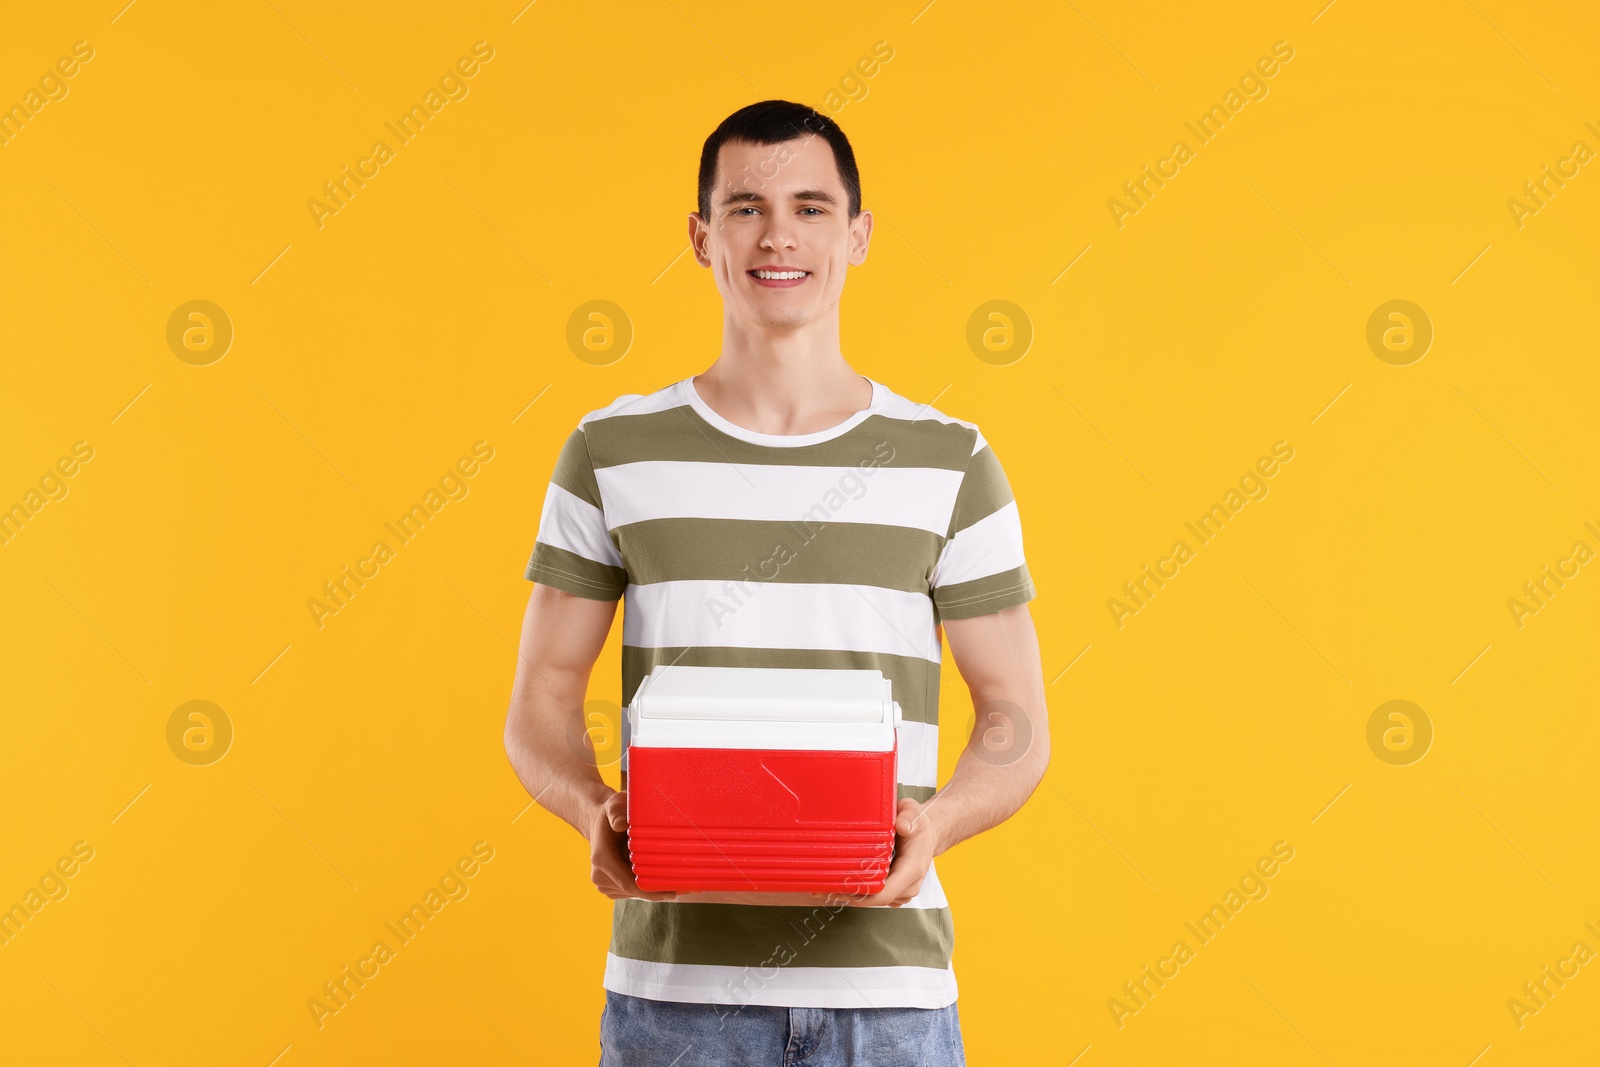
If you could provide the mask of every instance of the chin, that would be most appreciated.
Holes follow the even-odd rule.
[[[781,313],[774,313],[772,308],[758,310],[750,316],[753,321],[763,327],[771,329],[796,328],[810,323],[816,317],[809,313],[809,309],[794,309]]]

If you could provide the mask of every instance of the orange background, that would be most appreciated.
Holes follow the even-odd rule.
[[[700,143],[736,107],[774,96],[838,108],[879,225],[842,304],[845,354],[861,372],[982,428],[1008,470],[1023,517],[1056,744],[1047,780],[1018,816],[939,861],[955,913],[961,1014],[971,1062],[1536,1065],[1592,1059],[1600,982],[1590,963],[1519,1027],[1506,1002],[1600,927],[1593,662],[1600,594],[1592,562],[1519,622],[1507,603],[1600,527],[1593,306],[1600,176],[1588,162],[1532,215],[1507,205],[1581,142],[1600,150],[1599,22],[1591,5],[1268,3],[1225,6],[837,4],[792,8],[709,3],[408,5],[352,10],[287,0],[229,5],[116,0],[13,11],[0,38],[0,103],[21,102],[80,40],[93,51],[0,149],[8,254],[1,263],[0,505],[41,503],[0,548],[7,677],[0,905],[21,900],[78,841],[94,852],[0,951],[0,1062],[40,1064],[594,1063],[611,905],[590,887],[582,838],[528,802],[500,742],[539,506],[558,447],[583,413],[704,369],[718,354],[720,299],[684,249]],[[494,851],[427,927],[320,1029],[306,1004],[481,841]],[[1108,1004],[1280,840],[1295,851],[1223,931],[1120,1028]],[[320,628],[306,604],[481,441],[494,450],[427,526]],[[1108,605],[1281,440],[1294,458],[1120,628]],[[480,40],[493,56],[320,228],[307,205]],[[1282,41],[1294,52],[1208,144],[1185,130]],[[1434,333],[1426,351],[1369,349],[1368,318],[1391,299],[1419,307]],[[1181,139],[1194,155],[1119,228],[1107,203]],[[626,352],[573,350],[568,319],[592,299],[616,304]],[[168,320],[189,300],[211,301],[232,328],[226,352],[202,335],[169,345]],[[971,712],[957,672],[946,669],[942,764],[948,775]],[[1412,738],[1368,747],[1368,720],[1391,699],[1420,708]],[[210,736],[168,732],[177,708],[197,699],[213,705]],[[612,634],[590,697],[619,698],[618,632]],[[1015,305],[986,350],[972,316],[994,299]],[[81,440],[93,456],[57,482],[46,473]],[[850,75],[884,41],[893,58]]]

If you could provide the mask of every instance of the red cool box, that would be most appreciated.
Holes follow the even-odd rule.
[[[898,708],[888,679],[878,670],[743,668],[670,665],[653,668],[627,708],[628,846],[637,885],[644,891],[811,891],[866,895],[882,889],[894,850]]]

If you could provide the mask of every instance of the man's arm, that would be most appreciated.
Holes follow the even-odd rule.
[[[969,689],[978,719],[949,781],[925,804],[903,798],[898,805],[896,857],[882,892],[851,902],[861,906],[904,904],[919,892],[931,860],[956,844],[1004,821],[1017,811],[1040,783],[1049,761],[1050,745],[1047,711],[1037,635],[1026,603],[1000,611],[943,623],[954,660]]]
[[[613,791],[601,778],[591,753],[587,761],[579,752],[584,729],[582,709],[591,671],[613,623],[617,602],[584,598],[549,586],[535,585],[525,614],[514,687],[505,730],[505,747],[520,781],[539,804],[578,829],[591,844],[591,880],[608,898],[631,897],[685,902],[814,905],[816,894],[767,892],[647,892],[637,889],[627,852],[626,792]]]
[[[584,735],[582,711],[590,675],[612,625],[618,602],[582,597],[538,583],[532,589],[524,619],[517,667],[505,730],[505,747],[519,780],[539,804],[576,828],[591,844],[591,881],[609,898],[636,896],[651,899],[672,899],[671,893],[644,893],[637,888],[626,853],[626,793],[612,790],[602,779],[591,752],[587,761],[569,740]]]

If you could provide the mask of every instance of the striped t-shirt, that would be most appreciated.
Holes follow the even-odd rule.
[[[873,380],[871,406],[826,430],[796,436],[756,433],[720,417],[700,396],[689,377],[648,395],[629,394],[583,417],[558,454],[526,578],[588,598],[623,601],[622,705],[657,664],[881,670],[900,705],[898,795],[927,802],[937,787],[940,620],[967,618],[1025,603],[1037,595],[1026,565],[1018,510],[1002,467],[976,426],[904,398]],[[951,910],[932,866],[917,896],[901,907],[857,907],[820,899],[818,907],[617,900],[603,984],[609,990],[660,1001],[801,1007],[942,1007],[956,1001]]]

